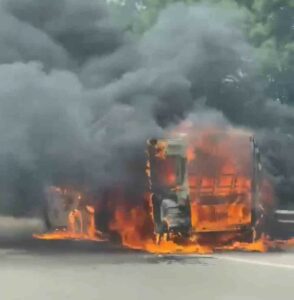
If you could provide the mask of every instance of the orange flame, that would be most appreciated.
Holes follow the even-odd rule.
[[[230,129],[222,131],[211,129],[195,132],[194,128],[185,127],[185,136],[188,142],[187,154],[188,166],[188,176],[190,195],[193,233],[185,242],[179,245],[175,241],[164,239],[159,245],[155,243],[156,239],[153,233],[152,214],[152,203],[150,195],[148,200],[149,206],[149,212],[142,206],[128,207],[122,204],[116,208],[110,229],[117,231],[121,236],[124,247],[143,250],[154,253],[209,253],[222,250],[235,250],[264,252],[274,246],[265,236],[254,242],[250,243],[241,242],[242,238],[237,230],[243,226],[247,226],[251,230],[252,216],[252,174],[250,168],[252,161],[250,139],[250,134],[241,130]],[[157,158],[165,161],[163,171],[164,180],[168,184],[175,181],[175,174],[168,164],[166,153],[167,144],[162,142],[158,147]],[[146,170],[150,186],[150,164],[148,160]],[[212,203],[218,199],[224,199],[219,203]]]
[[[166,235],[159,244],[154,233],[154,223],[152,211],[152,203],[150,194],[145,195],[140,203],[133,204],[125,199],[123,188],[113,189],[103,201],[107,202],[107,213],[111,212],[112,216],[108,226],[110,231],[116,231],[120,236],[123,247],[155,253],[167,254],[174,253],[190,253],[207,254],[217,251],[248,251],[265,252],[273,248],[281,249],[290,245],[294,245],[294,241],[271,241],[264,235],[257,241],[249,243],[241,242],[242,237],[238,230],[241,226],[246,226],[251,229],[253,201],[252,192],[252,174],[250,168],[252,158],[249,146],[249,133],[233,129],[229,129],[222,132],[214,129],[210,129],[198,132],[192,127],[185,127],[185,137],[188,142],[187,154],[188,168],[188,182],[190,194],[192,231],[189,237],[179,243]],[[66,230],[34,236],[40,239],[67,239],[90,240],[98,241],[103,240],[103,234],[95,229],[95,208],[87,205],[85,211],[76,207],[68,213],[68,225]],[[272,193],[271,186],[267,183],[261,189],[261,197],[270,207]],[[164,173],[164,180],[171,185],[176,181],[173,171],[165,163]],[[158,145],[156,157],[160,160],[166,160],[166,143],[162,142]],[[147,162],[146,172],[151,188],[150,171],[150,162]],[[79,200],[83,199],[80,195]]]
[[[69,213],[68,220],[68,225],[66,229],[62,230],[56,230],[52,232],[41,234],[36,234],[32,236],[37,239],[48,240],[77,240],[100,241],[104,241],[102,233],[95,229],[95,224],[94,215],[95,211],[93,207],[87,205],[86,209],[89,214],[87,217],[87,221],[83,220],[83,213],[79,210],[75,210]],[[86,228],[83,227],[85,223],[86,223]]]
[[[152,236],[153,225],[150,222],[150,218],[146,210],[141,206],[134,207],[128,210],[126,206],[121,206],[116,209],[114,217],[110,226],[111,229],[117,231],[120,235],[122,239],[122,243],[125,247],[138,250],[143,250],[152,253],[168,254],[171,253],[197,253],[204,254],[211,253],[212,249],[208,246],[202,246],[192,242],[185,245],[179,245],[172,241],[163,240],[160,244],[156,244]]]
[[[72,209],[69,210],[67,217],[67,224],[66,228],[61,229],[57,229],[52,232],[42,234],[34,235],[34,238],[46,240],[83,240],[100,241],[104,240],[101,232],[96,229],[95,222],[95,209],[93,206],[82,204],[83,198],[81,194],[67,189],[62,190],[61,188],[51,188],[51,192],[53,190],[62,196],[67,195],[73,195],[77,202],[78,203],[74,203],[74,200],[66,201],[68,199],[59,199],[60,201],[64,200],[65,202],[62,208],[72,205]]]

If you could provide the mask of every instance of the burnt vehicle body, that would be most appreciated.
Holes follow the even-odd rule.
[[[150,195],[155,232],[159,239],[158,242],[161,240],[162,236],[166,234],[168,239],[172,236],[176,237],[185,237],[189,236],[191,228],[191,215],[189,195],[189,191],[187,173],[186,148],[182,140],[153,140],[148,141],[148,169],[150,191]]]
[[[241,240],[250,241],[259,239],[264,230],[264,212],[262,202],[261,184],[262,182],[262,168],[260,160],[260,153],[254,138],[248,134],[243,132],[234,131],[229,133],[225,132],[210,133],[205,136],[200,143],[196,144],[193,149],[194,153],[193,159],[189,161],[188,168],[189,184],[192,212],[192,225],[194,233],[235,233]]]
[[[177,237],[190,237],[194,234],[198,235],[209,234],[220,235],[224,233],[232,238],[250,242],[259,239],[264,230],[265,218],[261,188],[263,180],[259,149],[253,137],[246,132],[238,131],[219,131],[200,135],[192,142],[185,141],[185,138],[178,139],[152,140],[148,141],[148,152],[149,162],[148,169],[152,208],[155,232],[160,238],[166,233],[168,238]],[[187,153],[194,151],[192,159]]]
[[[263,202],[261,190],[262,180],[262,170],[259,150],[253,137],[247,133],[236,131],[232,132],[212,132],[198,133],[191,142],[184,137],[169,139],[152,139],[147,142],[148,205],[145,206],[146,186],[143,187],[144,191],[137,192],[142,196],[129,195],[124,187],[120,188],[114,188],[98,197],[104,200],[94,206],[95,201],[90,201],[89,197],[68,189],[62,189],[53,187],[49,189],[46,203],[45,216],[46,223],[51,230],[58,228],[81,232],[87,231],[94,214],[96,228],[111,237],[113,229],[109,228],[110,221],[114,219],[115,212],[120,209],[123,202],[119,199],[127,199],[127,203],[131,206],[131,199],[141,198],[144,203],[143,208],[151,225],[151,235],[154,228],[157,244],[164,238],[180,243],[185,242],[194,235],[209,234],[232,233],[236,234],[247,241],[258,239],[264,230],[264,217]],[[151,209],[151,221],[147,209]]]
[[[52,186],[47,189],[46,193],[46,197],[44,205],[44,222],[46,226],[49,231],[68,231],[74,233],[81,233],[79,234],[87,233],[90,224],[93,220],[93,216],[94,212],[92,208],[87,201],[83,198],[81,194],[71,189],[65,188],[64,189],[57,187]]]

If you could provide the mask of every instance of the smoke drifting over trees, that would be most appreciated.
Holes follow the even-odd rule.
[[[180,3],[170,6],[160,14],[156,23],[141,36],[134,35],[114,21],[109,7],[95,0],[0,0],[0,212],[18,215],[28,213],[41,202],[44,188],[49,185],[71,185],[92,191],[119,183],[134,185],[141,180],[136,170],[144,171],[144,149],[146,138],[162,135],[169,128],[188,117],[202,123],[232,124],[252,128],[257,132],[266,154],[266,166],[278,183],[293,180],[294,168],[292,156],[276,149],[292,140],[294,113],[293,108],[265,97],[264,85],[258,78],[256,69],[257,65],[255,53],[241,33],[242,16],[236,11],[203,4],[191,6]],[[287,170],[277,168],[283,164]],[[275,131],[269,141],[269,133]],[[282,164],[274,165],[280,159]]]

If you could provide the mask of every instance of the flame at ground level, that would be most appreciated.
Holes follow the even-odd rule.
[[[103,209],[95,207],[86,206],[86,213],[84,208],[88,203],[93,203],[80,194],[70,190],[53,189],[52,214],[56,211],[67,218],[66,230],[35,236],[36,238],[53,239],[102,240],[102,233],[95,229],[95,216],[100,215],[102,220],[107,215],[107,224],[101,229],[111,236],[113,232],[119,235],[124,247],[156,253],[197,253],[204,254],[216,251],[233,251],[237,250],[265,252],[273,248],[282,248],[288,246],[287,242],[274,242],[263,236],[258,241],[254,232],[258,232],[258,237],[265,230],[260,230],[263,225],[264,216],[271,210],[272,194],[270,188],[265,188],[261,174],[262,169],[259,158],[259,151],[249,133],[230,129],[223,132],[212,130],[198,132],[191,128],[191,132],[187,131],[187,140],[178,142],[158,141],[149,141],[147,154],[148,158],[146,168],[148,188],[140,191],[128,191],[123,187],[107,189],[102,192],[101,201]],[[176,233],[181,235],[171,237],[170,232],[184,227],[185,229]],[[177,218],[181,220],[175,224],[171,222]],[[160,239],[156,240],[155,232],[160,235]],[[243,241],[256,240],[250,244]],[[189,219],[192,222],[183,222]],[[248,238],[248,233],[253,236]],[[162,236],[165,231],[166,237]]]
[[[81,240],[94,241],[104,241],[107,239],[99,238],[98,236],[96,237],[89,236],[88,234],[78,233],[70,232],[66,230],[56,230],[53,232],[51,232],[43,234],[37,234],[33,235],[34,238],[44,240],[78,240],[83,241]]]
[[[43,234],[33,235],[33,237],[37,239],[48,240],[77,240],[100,241],[104,241],[103,235],[100,231],[96,230],[95,221],[95,209],[90,206],[86,206],[84,213],[81,210],[75,209],[69,212],[67,222],[67,228],[60,230],[56,229],[55,231]]]
[[[193,234],[187,239],[181,243],[177,243],[172,240],[167,240],[166,235],[158,245],[156,242],[156,237],[154,237],[152,223],[150,216],[142,206],[130,208],[126,206],[122,206],[116,208],[110,224],[110,229],[116,232],[120,235],[122,245],[127,248],[136,250],[140,250],[155,254],[211,254],[215,252],[230,251],[236,251],[257,252],[264,253],[271,250],[284,250],[290,247],[294,247],[294,238],[287,241],[279,240],[273,241],[264,235],[258,240],[251,243],[239,242],[234,239],[234,234],[228,233],[218,239],[214,234],[212,238],[201,239],[201,235]],[[57,230],[43,234],[36,234],[32,236],[37,239],[48,240],[77,240],[81,241],[85,240],[90,241],[106,241],[101,232],[95,228],[94,215],[95,212],[93,207],[88,207],[89,214],[86,224],[87,228],[81,228],[79,225],[86,222],[81,222],[82,214],[78,211],[71,212],[68,217],[68,228],[61,230]],[[231,243],[226,241],[231,239]],[[79,220],[78,225],[75,221]]]
[[[122,241],[122,245],[127,248],[145,251],[156,254],[173,254],[177,253],[186,254],[210,254],[214,252],[229,251],[236,251],[257,252],[264,253],[268,251],[280,249],[282,250],[294,245],[294,240],[284,241],[274,241],[264,235],[257,241],[248,243],[244,242],[239,242],[231,238],[236,236],[231,233],[227,233],[218,239],[217,241],[214,234],[213,238],[201,240],[201,235],[194,234],[187,240],[180,244],[177,243],[171,240],[163,239],[158,245],[156,242],[156,238],[153,238],[148,235],[148,228],[146,229],[146,225],[149,221],[148,216],[141,207],[133,208],[129,210],[125,207],[119,207],[116,211],[111,224],[111,229],[116,231],[120,234]],[[226,242],[226,238],[233,240],[230,242]]]

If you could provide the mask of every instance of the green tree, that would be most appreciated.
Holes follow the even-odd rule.
[[[141,33],[145,31],[154,24],[161,10],[170,4],[177,2],[183,2],[188,4],[192,4],[200,2],[214,4],[227,7],[232,7],[243,11],[245,15],[245,23],[239,25],[245,32],[251,45],[256,49],[257,57],[260,63],[260,75],[267,80],[268,86],[267,91],[269,96],[282,102],[291,103],[294,105],[294,0],[122,0],[121,4],[125,11],[133,12],[127,17],[128,21],[127,28],[136,33]]]
[[[294,103],[294,88],[293,84],[294,80],[294,2],[291,0],[255,0],[248,8],[252,11],[250,25],[247,32],[249,39],[253,46],[257,49],[257,53],[261,63],[262,68],[261,73],[268,78],[269,83],[268,88],[269,95],[283,102]]]

